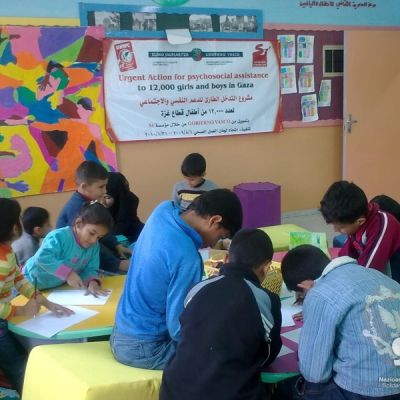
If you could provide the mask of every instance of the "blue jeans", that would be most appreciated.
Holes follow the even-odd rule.
[[[123,364],[139,368],[157,370],[162,370],[170,359],[175,354],[176,348],[176,342],[171,339],[165,340],[152,340],[136,339],[118,332],[115,327],[110,339],[111,349],[116,360]]]
[[[311,383],[304,380],[304,378],[299,378],[295,386],[295,394],[294,398],[297,400],[398,400],[400,396],[399,394],[388,396],[376,397],[366,396],[350,392],[341,388],[332,380],[326,383]]]
[[[15,389],[21,394],[22,390],[23,382],[27,359],[27,355],[24,349],[18,342],[12,333],[8,329],[7,321],[0,319],[0,367]]]

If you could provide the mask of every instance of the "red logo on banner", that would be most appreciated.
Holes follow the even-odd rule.
[[[255,50],[252,54],[253,60],[253,67],[266,67],[267,65],[267,53],[269,49],[270,48],[265,49],[262,44],[258,44],[255,46]]]
[[[120,71],[123,72],[130,70],[136,69],[137,67],[132,45],[130,41],[119,43],[114,45]]]

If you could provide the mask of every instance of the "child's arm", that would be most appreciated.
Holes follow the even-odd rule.
[[[66,282],[70,274],[74,272],[72,268],[65,263],[65,258],[63,248],[66,244],[62,242],[62,237],[56,234],[52,234],[51,236],[47,236],[38,251],[34,258],[35,262],[32,267],[29,262],[26,266],[28,273],[31,278],[36,275],[38,279],[39,287],[43,287],[46,280],[46,273],[55,276],[61,280]]]
[[[170,337],[175,341],[180,341],[180,324],[179,320],[184,308],[184,301],[191,287],[201,281],[202,273],[202,268],[200,264],[200,257],[197,265],[190,263],[186,263],[177,268],[170,284],[166,305],[166,322]]]
[[[100,255],[100,246],[97,242],[97,244],[93,246],[88,253],[89,262],[84,269],[80,274],[80,277],[84,283],[89,293],[91,293],[96,296],[99,295],[104,295],[108,293],[108,291],[101,288],[102,283],[100,278],[98,274]]]
[[[79,274],[83,282],[87,284],[90,280],[95,279],[100,282],[98,271],[99,270],[100,254],[100,246],[98,242],[90,247],[87,251],[86,256],[89,260],[87,264],[83,270]]]
[[[279,353],[281,349],[282,345],[281,336],[280,334],[282,322],[281,309],[281,302],[278,295],[272,293],[269,295],[271,302],[271,312],[274,319],[274,323],[273,327],[270,332],[270,341],[271,339],[270,348],[270,353],[268,358],[263,366],[266,366],[273,362]]]
[[[357,260],[360,265],[373,268],[383,272],[392,255],[393,249],[392,250],[395,233],[391,229],[390,221],[386,213],[381,213],[382,219],[382,223],[369,226],[366,232],[366,242],[363,250]]]
[[[34,287],[25,278],[20,272],[16,262],[15,253],[10,252],[5,259],[0,259],[0,294],[5,297],[11,297],[11,292],[14,287],[22,294],[29,298],[34,294]],[[10,319],[16,314],[16,307],[9,302],[0,303],[0,319]]]

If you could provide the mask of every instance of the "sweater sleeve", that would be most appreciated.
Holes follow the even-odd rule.
[[[64,263],[64,258],[62,252],[62,243],[59,237],[52,235],[51,237],[47,236],[38,251],[33,269],[36,269],[40,282],[40,277],[41,271],[55,276],[64,281],[66,281],[68,277],[72,270],[72,268]],[[35,272],[29,273],[34,277]]]
[[[335,339],[337,326],[340,324],[340,320],[327,300],[315,295],[311,290],[307,295],[304,301],[303,310],[304,324],[301,331],[299,345],[299,359],[300,371],[306,380],[313,383],[322,383],[326,382],[332,377],[333,369]]]
[[[34,294],[34,288],[20,272],[16,262],[15,255],[11,252],[7,259],[0,259],[0,293],[6,295],[11,293],[13,286],[22,294],[26,297],[29,298]],[[10,302],[0,303],[0,319],[10,319],[14,314],[15,307],[12,306]],[[10,279],[13,275],[14,278],[11,282]]]
[[[382,219],[381,224],[374,224],[369,227],[366,232],[366,241],[363,250],[357,260],[360,265],[373,268],[383,272],[387,263],[388,263],[391,256],[393,237],[390,233],[389,220],[386,213],[380,213],[381,219]]]
[[[200,263],[200,255],[199,260],[194,262],[182,264],[182,265],[175,269],[175,273],[171,281],[167,297],[166,310],[166,319],[167,327],[170,337],[175,341],[180,341],[180,324],[179,320],[184,308],[184,301],[187,294],[193,285],[197,284],[201,279],[202,269]]]
[[[270,346],[270,354],[268,359],[264,365],[266,366],[272,363],[280,352],[282,345],[281,337],[280,334],[282,322],[281,309],[281,302],[278,295],[270,292],[269,295],[271,302],[271,312],[274,319],[274,325],[270,333],[270,337],[271,341]]]
[[[99,275],[98,277],[99,261],[99,256],[100,258],[99,251],[100,247],[99,243],[96,243],[88,256],[90,257],[88,264],[86,266],[80,274],[81,279],[86,283],[87,283],[91,280],[95,279],[99,281],[100,283]]]

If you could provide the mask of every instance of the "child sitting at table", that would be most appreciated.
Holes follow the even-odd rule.
[[[194,199],[204,192],[218,188],[218,186],[212,181],[204,178],[206,173],[206,160],[200,153],[192,153],[187,155],[183,161],[181,166],[181,170],[184,180],[176,183],[173,188],[172,199],[175,205],[183,210],[187,209]]]
[[[65,283],[75,288],[85,288],[94,295],[104,293],[101,287],[101,282],[98,276],[99,260],[99,245],[98,240],[109,232],[113,226],[112,216],[100,202],[92,202],[83,206],[74,223],[70,226],[54,230],[47,235],[37,253],[25,263],[24,275],[33,283],[36,278],[39,289],[44,289],[56,287]]]
[[[49,213],[46,209],[39,207],[29,207],[22,213],[22,218],[23,232],[20,238],[13,242],[12,247],[16,255],[20,268],[25,264],[27,260],[35,254],[39,248],[41,239],[42,239],[51,231],[52,227],[50,223],[50,217]]]
[[[263,231],[255,229],[243,229],[234,236],[229,249],[229,262],[222,267],[220,276],[211,278],[200,283],[193,287],[186,297],[184,310],[181,316],[181,340],[178,344],[176,353],[167,365],[164,371],[161,389],[160,400],[218,400],[222,399],[229,400],[243,399],[252,400],[260,400],[264,398],[264,390],[260,375],[261,367],[270,364],[277,356],[281,347],[280,329],[281,325],[280,300],[277,295],[264,289],[260,286],[271,263],[273,252],[271,240]]]
[[[400,283],[400,222],[392,215],[380,210],[378,204],[372,202],[368,203],[367,197],[361,188],[351,182],[345,181],[339,181],[332,184],[325,194],[320,203],[320,210],[326,222],[333,223],[334,230],[347,235],[347,240],[339,252],[339,256],[347,255],[357,260],[359,264],[368,268],[374,268],[390,276]]]
[[[14,388],[21,393],[27,356],[21,345],[17,341],[13,335],[8,329],[8,325],[7,321],[14,316],[23,316],[32,317],[38,313],[41,306],[59,315],[70,315],[72,311],[49,301],[37,291],[35,294],[35,287],[23,277],[17,265],[15,255],[12,250],[11,245],[12,241],[19,237],[22,232],[22,227],[20,221],[20,217],[21,209],[19,203],[14,200],[4,198],[0,198],[0,307],[0,367],[12,384]],[[30,300],[23,306],[13,306],[10,302],[13,296],[12,292],[13,288]]]
[[[299,345],[299,367],[305,381],[298,381],[297,387],[298,391],[296,399],[309,400],[398,400],[400,396],[400,295],[400,284],[371,268],[363,268],[352,258],[345,256],[330,260],[325,253],[318,248],[310,245],[301,245],[289,251],[282,261],[281,269],[284,282],[289,290],[300,292],[305,296],[303,305],[304,323],[301,331]]]

